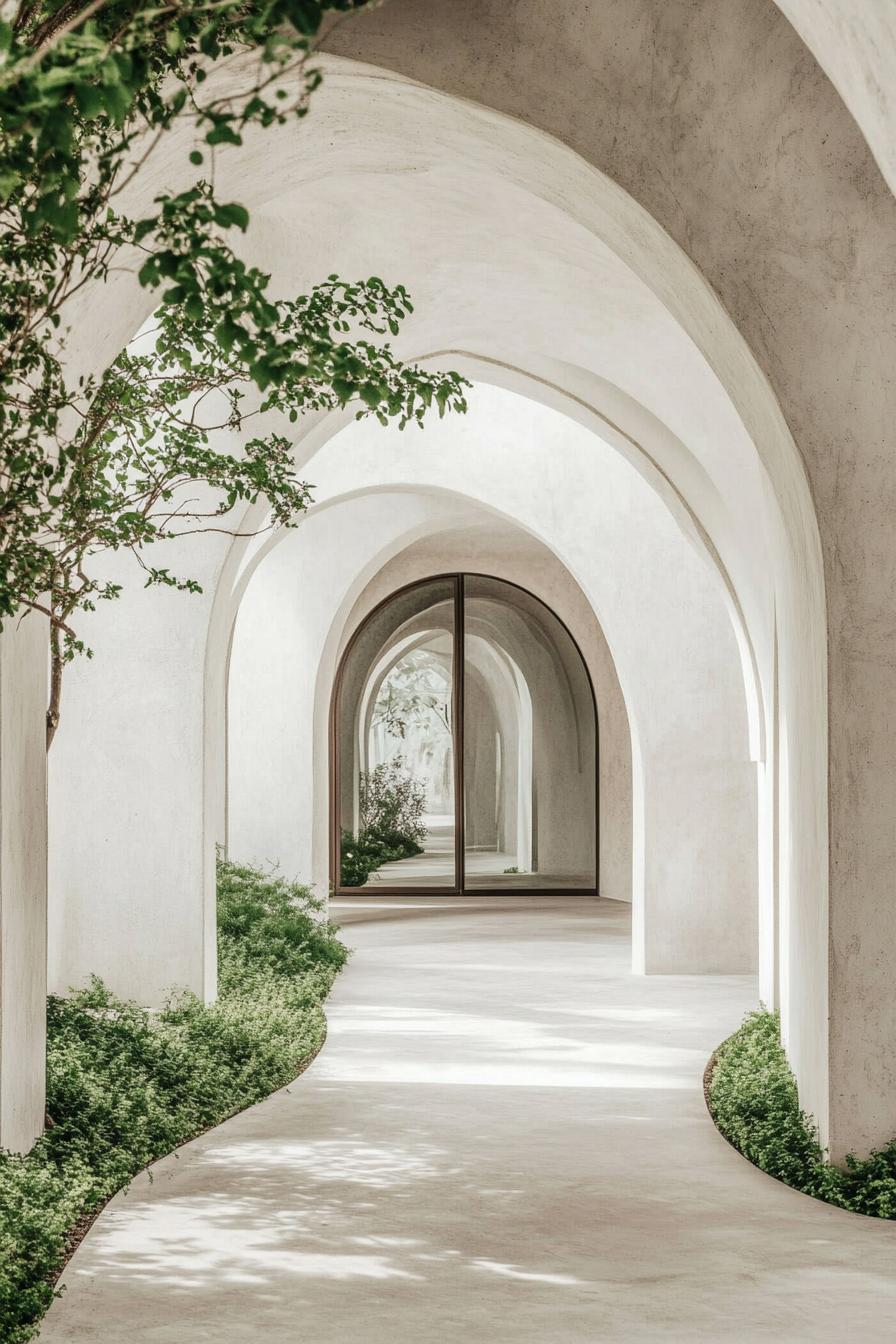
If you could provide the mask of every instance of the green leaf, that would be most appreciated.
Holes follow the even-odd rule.
[[[103,91],[94,84],[77,84],[75,91],[75,97],[78,108],[82,116],[87,120],[93,120],[102,114],[105,110],[105,101]]]
[[[4,168],[0,167],[0,201],[6,202],[10,197],[22,184],[23,180],[19,173],[10,168]]]

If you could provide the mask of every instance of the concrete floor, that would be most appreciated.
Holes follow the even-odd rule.
[[[386,864],[371,873],[364,885],[364,889],[373,889],[381,885],[395,886],[444,885],[451,889],[454,885],[455,861],[455,837],[453,819],[444,817],[423,819],[427,822],[427,835],[423,842],[424,850],[420,855]]]
[[[437,818],[429,823],[422,854],[385,864],[371,873],[361,889],[374,891],[381,887],[399,887],[454,886],[455,866],[455,838],[453,818]],[[495,850],[467,849],[464,862],[466,891],[472,888],[535,889],[594,889],[594,873],[565,874],[524,871],[519,873],[507,873],[508,869],[517,867],[519,856]]]
[[[705,1111],[700,1081],[706,1057],[753,1002],[754,984],[744,978],[629,976],[627,909],[613,902],[562,897],[435,900],[366,897],[341,902],[336,912],[357,952],[331,999],[329,1041],[313,1067],[294,1084],[159,1163],[105,1210],[66,1271],[64,1297],[53,1306],[40,1337],[45,1344],[238,1344],[308,1340],[320,1344],[480,1344],[598,1344],[602,1341],[892,1341],[896,1333],[896,1225],[850,1215],[805,1198],[755,1171],[718,1136]]]

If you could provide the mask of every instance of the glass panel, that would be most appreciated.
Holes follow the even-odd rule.
[[[453,741],[455,584],[452,578],[429,581],[397,594],[374,613],[356,637],[343,668],[336,723],[338,761],[337,816],[340,838],[339,866],[342,886],[373,888],[455,886],[455,754]]]
[[[531,594],[499,580],[476,576],[464,576],[464,756],[465,888],[594,888],[596,879],[596,725],[590,683],[580,653],[561,621]]]

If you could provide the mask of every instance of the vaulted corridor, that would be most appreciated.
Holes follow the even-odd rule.
[[[0,753],[0,1344],[689,1344],[896,1343],[896,341],[896,0],[233,0],[148,6],[136,0],[9,0],[0,17]]]
[[[333,903],[354,953],[329,1006],[330,1036],[316,1062],[294,1084],[157,1164],[102,1213],[65,1274],[66,1289],[40,1332],[43,1344],[230,1344],[308,1338],[321,1344],[465,1341],[568,1344],[646,1340],[890,1341],[896,1330],[896,1226],[840,1212],[793,1192],[755,1170],[717,1135],[704,1106],[700,1079],[709,1053],[756,1001],[751,977],[633,977],[629,971],[629,909],[624,903],[575,897],[422,900],[365,896]]]

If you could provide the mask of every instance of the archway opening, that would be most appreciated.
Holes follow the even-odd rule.
[[[415,582],[388,596],[365,618],[350,640],[337,671],[331,711],[331,878],[335,891],[354,888],[413,893],[539,891],[598,893],[598,742],[596,698],[586,663],[568,628],[538,597],[510,582],[488,575],[457,573]]]

